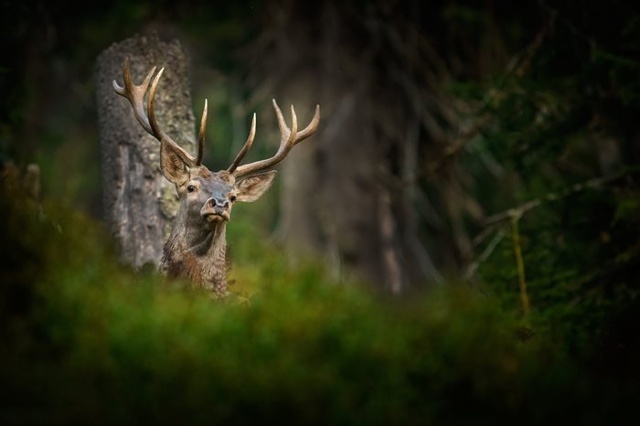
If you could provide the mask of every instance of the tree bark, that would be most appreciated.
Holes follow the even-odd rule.
[[[146,264],[159,265],[164,244],[169,234],[178,206],[178,199],[173,186],[162,175],[159,168],[160,144],[156,139],[145,132],[135,119],[129,102],[115,93],[112,84],[114,79],[123,85],[122,74],[125,58],[129,58],[133,83],[140,84],[152,66],[166,67],[156,96],[155,111],[162,128],[190,152],[195,152],[195,128],[191,102],[187,55],[178,41],[163,42],[154,34],[136,36],[112,45],[101,53],[97,59],[95,74],[99,133],[101,148],[103,207],[104,220],[119,245],[122,260],[138,268]]]

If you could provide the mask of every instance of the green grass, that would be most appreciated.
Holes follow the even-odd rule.
[[[12,262],[2,269],[0,377],[0,424],[255,424],[261,422],[299,424],[546,424],[551,420],[580,424],[600,424],[604,419],[619,420],[632,413],[633,388],[603,379],[589,371],[582,358],[569,358],[560,342],[539,334],[525,340],[518,335],[520,321],[496,302],[462,285],[450,284],[446,289],[406,302],[382,300],[355,284],[334,284],[317,264],[288,268],[284,254],[276,250],[256,250],[234,267],[236,295],[221,303],[179,282],[170,282],[152,272],[137,273],[120,264],[100,225],[72,211],[45,204],[47,215],[43,220],[3,199],[1,218],[6,236],[1,255]]]

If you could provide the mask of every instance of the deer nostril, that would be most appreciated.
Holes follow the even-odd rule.
[[[229,203],[227,199],[223,200],[212,197],[213,198],[208,199],[207,201],[207,205],[214,208],[216,207],[229,208]]]

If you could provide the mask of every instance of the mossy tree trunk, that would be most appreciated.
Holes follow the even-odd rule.
[[[163,246],[169,234],[179,204],[174,188],[162,175],[159,168],[160,143],[145,132],[135,119],[129,102],[115,93],[112,84],[114,79],[123,84],[122,75],[125,58],[129,58],[134,83],[140,84],[151,67],[166,67],[156,97],[156,115],[164,130],[178,141],[183,142],[183,148],[195,153],[194,120],[191,103],[187,55],[178,41],[163,42],[156,34],[135,36],[110,46],[99,55],[95,70],[96,91],[101,157],[104,219],[119,245],[122,259],[137,268],[150,263],[157,266],[161,260]]]

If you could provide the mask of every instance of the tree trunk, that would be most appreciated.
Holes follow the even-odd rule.
[[[187,55],[177,40],[167,42],[161,41],[156,34],[137,36],[112,45],[99,55],[95,71],[97,105],[102,168],[103,214],[108,227],[118,243],[123,261],[138,268],[146,264],[159,265],[164,244],[169,234],[178,206],[178,199],[173,186],[162,175],[159,167],[160,145],[157,140],[145,132],[135,119],[129,102],[115,93],[112,84],[114,79],[122,85],[122,75],[125,58],[129,58],[133,83],[140,84],[152,66],[166,67],[156,97],[156,115],[164,130],[178,141],[189,141],[182,146],[190,152],[195,152],[194,121],[191,103]]]
[[[417,179],[421,162],[436,138],[424,130],[424,122],[440,122],[440,115],[435,106],[421,104],[423,99],[433,100],[440,83],[438,79],[423,81],[431,70],[430,44],[426,38],[418,38],[420,1],[412,1],[400,17],[389,14],[390,6],[381,5],[358,9],[351,3],[321,2],[311,11],[301,3],[279,2],[264,13],[267,18],[263,35],[247,56],[258,92],[271,92],[286,105],[321,104],[322,118],[318,133],[293,151],[283,165],[279,231],[294,256],[326,257],[337,277],[356,276],[391,294],[401,294],[440,282],[441,277],[424,242],[426,233],[419,229],[420,190]],[[301,123],[307,122],[299,107]]]

